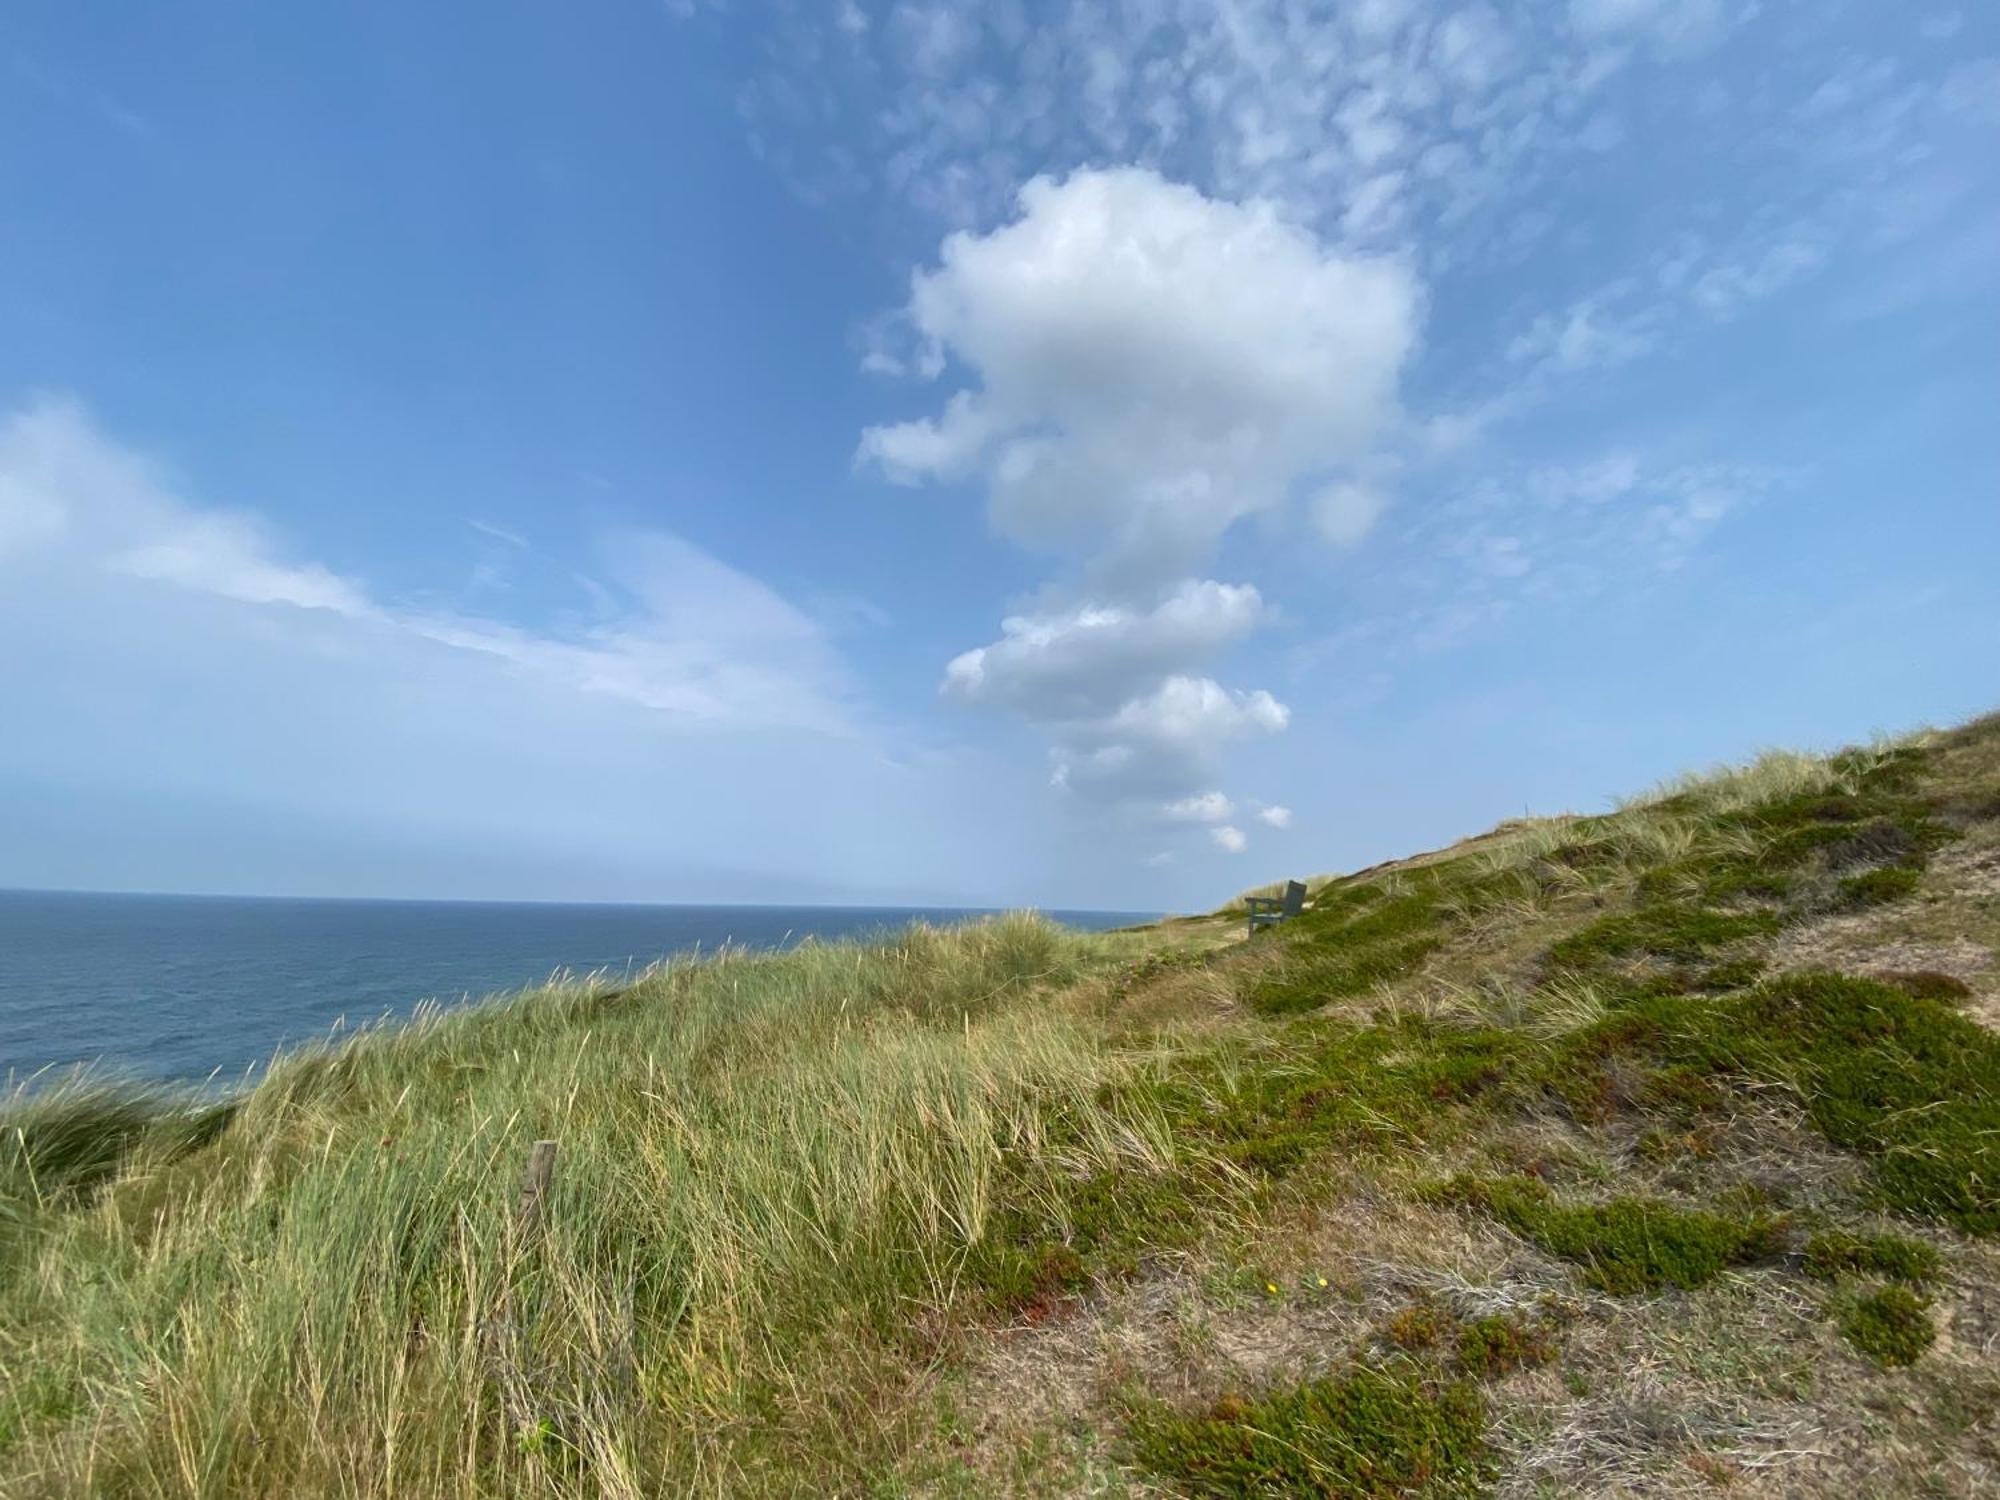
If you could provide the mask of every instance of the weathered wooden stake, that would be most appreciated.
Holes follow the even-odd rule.
[[[534,1142],[522,1183],[516,1214],[517,1241],[524,1246],[531,1243],[540,1230],[544,1211],[544,1202],[551,1183],[557,1147],[557,1141],[544,1139]]]

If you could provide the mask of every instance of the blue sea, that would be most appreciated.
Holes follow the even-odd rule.
[[[163,1080],[235,1079],[264,1063],[279,1046],[324,1036],[337,1024],[354,1025],[405,1012],[425,998],[453,1002],[537,984],[559,971],[634,970],[664,956],[727,943],[758,948],[876,932],[918,919],[949,922],[983,914],[961,909],[566,904],[238,898],[0,891],[0,1082],[75,1063],[104,1063],[120,1071]],[[1101,930],[1152,919],[1150,913],[1051,911],[1048,916],[1079,928]]]

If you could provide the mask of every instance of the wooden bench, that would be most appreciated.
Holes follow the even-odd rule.
[[[1249,932],[1252,936],[1260,926],[1273,925],[1301,913],[1308,888],[1301,882],[1293,880],[1287,883],[1282,897],[1248,897],[1245,904],[1248,910]]]

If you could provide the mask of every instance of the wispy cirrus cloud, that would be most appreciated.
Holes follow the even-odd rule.
[[[592,622],[567,633],[539,632],[495,618],[396,603],[316,562],[293,559],[269,526],[253,513],[204,505],[185,499],[158,465],[109,437],[74,399],[45,396],[0,419],[0,570],[29,570],[44,579],[69,571],[134,590],[170,588],[258,610],[301,611],[375,635],[400,636],[504,661],[563,689],[615,698],[658,712],[685,730],[797,728],[845,735],[854,725],[845,674],[820,625],[764,584],[669,533],[635,531],[606,536]]]

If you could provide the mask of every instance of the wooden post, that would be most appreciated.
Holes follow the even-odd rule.
[[[551,1183],[557,1147],[557,1141],[545,1139],[534,1142],[522,1183],[516,1214],[517,1242],[524,1246],[532,1242],[541,1227],[545,1199]]]

